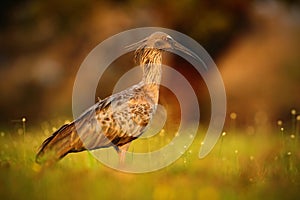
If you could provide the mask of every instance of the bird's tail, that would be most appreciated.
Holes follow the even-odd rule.
[[[43,142],[36,156],[36,162],[41,164],[46,163],[53,163],[59,160],[71,152],[77,152],[85,150],[84,146],[77,133],[76,134],[76,129],[74,123],[70,123],[72,124],[66,124],[64,125]]]

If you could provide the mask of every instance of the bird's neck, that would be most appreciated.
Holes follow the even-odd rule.
[[[140,58],[139,61],[140,66],[143,68],[143,77],[141,83],[143,85],[143,89],[153,101],[153,102],[157,103],[158,101],[159,92],[159,88],[161,80],[162,68],[161,70],[162,60],[162,53],[160,50],[148,49],[147,49]]]
[[[161,81],[161,77],[162,71],[161,67],[162,61],[162,55],[161,51],[156,51],[145,55],[147,56],[145,56],[140,62],[141,67],[142,65],[143,71],[143,77],[142,82],[147,85],[159,85]]]

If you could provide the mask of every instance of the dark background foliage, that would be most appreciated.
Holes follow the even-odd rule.
[[[0,7],[0,95],[0,123],[9,126],[12,120],[19,119],[24,116],[32,122],[39,122],[59,117],[71,118],[72,89],[77,70],[88,53],[99,43],[112,35],[128,29],[147,26],[158,26],[176,30],[186,34],[196,40],[206,49],[216,62],[223,76],[228,98],[228,111],[237,113],[243,125],[266,121],[278,118],[292,108],[299,108],[299,89],[300,71],[299,65],[300,23],[299,4],[295,1],[240,1],[236,0],[206,1],[191,0],[175,1],[161,1],[155,0],[147,1],[133,0],[121,1],[71,0],[63,1],[56,0],[48,1],[29,0],[23,1],[13,1],[3,0]],[[189,76],[194,70],[190,67],[181,67],[188,64],[181,58],[172,58],[169,64],[183,73],[189,80],[198,92],[201,109],[204,113],[203,117],[209,121],[209,97],[201,78]],[[111,93],[112,87],[99,88],[99,96],[103,98]],[[113,81],[114,75],[107,74],[107,78],[102,81]],[[129,69],[120,66],[120,74]],[[166,101],[167,96],[163,96],[161,102]]]

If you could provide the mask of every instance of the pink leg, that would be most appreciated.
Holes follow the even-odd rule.
[[[119,163],[120,165],[124,165],[126,156],[126,153],[130,145],[130,143],[128,143],[120,147],[119,148],[119,153],[118,151],[119,157]]]

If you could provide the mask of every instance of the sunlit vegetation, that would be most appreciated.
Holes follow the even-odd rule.
[[[20,127],[10,133],[1,131],[0,150],[0,199],[18,199],[25,197],[31,199],[93,199],[97,198],[110,199],[120,198],[125,199],[212,199],[293,199],[297,197],[300,184],[299,172],[300,168],[299,133],[300,118],[296,113],[291,112],[292,125],[286,126],[291,123],[279,120],[273,124],[272,129],[267,133],[260,130],[253,131],[236,129],[231,127],[227,131],[222,133],[219,141],[212,152],[205,158],[201,160],[198,157],[199,148],[204,134],[201,128],[193,144],[186,151],[181,158],[171,165],[159,171],[142,174],[126,174],[109,168],[100,163],[88,152],[69,155],[52,167],[42,167],[34,162],[35,154],[41,141],[53,131],[55,127],[46,122],[42,123],[40,127],[34,129],[29,127],[23,128],[20,119]],[[153,145],[162,145],[156,140],[169,141],[167,130],[162,130],[150,144]],[[129,150],[143,149],[144,143],[137,140]],[[239,116],[231,114],[231,119]],[[62,123],[60,119],[55,123]]]

